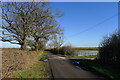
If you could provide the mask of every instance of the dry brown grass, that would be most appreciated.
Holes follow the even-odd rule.
[[[41,51],[29,51],[15,50],[3,50],[2,53],[2,78],[10,78],[10,75],[14,72],[18,70],[22,70],[27,69],[30,65],[31,64],[32,64],[38,54],[39,56],[39,54],[43,52]]]

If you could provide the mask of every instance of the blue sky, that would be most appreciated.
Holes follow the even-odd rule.
[[[118,17],[116,16],[110,19],[105,22],[104,20],[105,20],[118,13],[118,8],[117,3],[109,2],[110,3],[106,2],[73,2],[75,3],[65,2],[67,3],[63,2],[65,3],[53,3],[52,6],[53,7],[61,9],[61,10],[64,14],[63,18],[57,19],[60,25],[64,28],[65,38],[65,43],[67,44],[71,43],[73,46],[78,47],[93,47],[98,46],[103,37],[104,36],[113,32],[118,28]],[[99,24],[99,25],[95,27],[94,28],[87,31],[85,30],[97,24]],[[98,23],[102,23],[100,24]],[[84,32],[85,31],[87,32]],[[82,32],[84,33],[81,33]]]
[[[70,44],[74,46],[75,47],[94,47],[98,46],[103,37],[104,36],[114,32],[118,27],[118,17],[117,15],[118,11],[118,7],[117,3],[113,2],[53,2],[51,5],[52,8],[56,9],[60,9],[64,14],[64,16],[60,18],[56,18],[56,19],[62,28],[64,28],[65,40],[65,44]],[[5,43],[1,42],[3,47],[20,47],[17,45],[12,45],[9,43]],[[115,15],[117,16],[114,16]]]

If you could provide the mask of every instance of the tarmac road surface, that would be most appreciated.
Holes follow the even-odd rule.
[[[69,60],[64,57],[61,57],[50,54],[47,55],[49,60],[48,59],[49,65],[50,66],[54,79],[63,78],[70,78],[68,79],[73,78],[74,78],[78,79],[76,78],[81,79],[79,78],[83,79],[84,78],[92,80],[104,80],[106,79],[101,76],[93,73],[89,71],[84,70],[79,68],[77,68],[73,65],[71,64]]]

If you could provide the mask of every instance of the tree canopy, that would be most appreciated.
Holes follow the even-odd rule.
[[[45,45],[52,35],[58,34],[62,32],[62,30],[55,19],[55,17],[59,17],[63,14],[55,12],[54,12],[50,9],[49,4],[50,3],[40,2],[6,2],[8,3],[3,3],[2,8],[2,30],[3,28],[2,34],[3,34],[1,38],[2,38],[1,40],[5,42],[9,42],[13,44],[16,44],[21,45],[21,49],[23,50],[26,49],[27,46],[32,47],[30,48],[35,49],[37,50],[43,48],[39,46],[41,46]]]

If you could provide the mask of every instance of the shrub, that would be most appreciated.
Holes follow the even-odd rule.
[[[68,46],[64,46],[59,48],[54,49],[54,53],[57,54],[67,55],[71,55],[74,51],[73,47],[70,45],[66,45]]]
[[[120,35],[117,33],[115,33],[113,34],[108,37],[109,36],[105,37],[104,38],[100,45],[99,50],[99,60],[103,61],[102,62],[114,64],[113,63],[117,64],[115,63],[120,63],[120,50],[119,52],[120,44]]]

